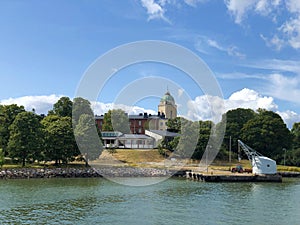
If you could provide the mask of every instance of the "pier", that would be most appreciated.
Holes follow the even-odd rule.
[[[187,171],[186,174],[186,178],[189,179],[200,181],[209,182],[282,182],[282,176],[277,174],[273,175],[265,175],[245,174],[233,174],[227,175],[221,174],[223,175],[213,174],[205,174],[197,172]]]

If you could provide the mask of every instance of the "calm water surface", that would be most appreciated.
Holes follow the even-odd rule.
[[[155,185],[140,187],[132,187],[120,185],[104,179],[79,179],[71,179],[0,180],[0,224],[118,224],[173,224],[231,224],[280,225],[284,224],[293,225],[300,225],[300,179],[288,179],[279,184],[275,183],[209,183],[197,182],[181,179],[170,179]],[[156,179],[154,178],[137,178],[141,179]]]

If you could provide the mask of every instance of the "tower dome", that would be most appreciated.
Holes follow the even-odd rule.
[[[158,107],[158,114],[159,112],[162,116],[163,114],[165,118],[169,119],[173,119],[177,117],[177,107],[175,103],[175,101],[173,97],[168,90],[161,99],[159,104]]]
[[[173,97],[169,92],[168,90],[162,98],[161,98],[160,102],[172,103],[170,104],[175,105],[175,101]]]

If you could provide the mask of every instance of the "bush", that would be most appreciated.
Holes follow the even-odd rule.
[[[106,150],[112,155],[115,153],[117,153],[117,152],[116,148],[112,147],[110,147]]]
[[[167,153],[165,149],[160,145],[158,147],[158,153],[161,155],[166,156],[166,152]]]

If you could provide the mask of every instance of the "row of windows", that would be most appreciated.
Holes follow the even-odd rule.
[[[160,126],[162,126],[166,125],[166,122],[161,121],[160,124]],[[142,121],[138,121],[138,126],[142,126]],[[135,121],[131,121],[130,124],[132,127],[135,123]],[[101,127],[103,124],[103,122],[101,121],[99,123]]]
[[[142,125],[142,121],[138,121],[138,125],[141,126]],[[103,125],[103,121],[101,121],[99,123],[101,127]],[[135,122],[130,122],[130,125],[133,125],[134,123]]]

